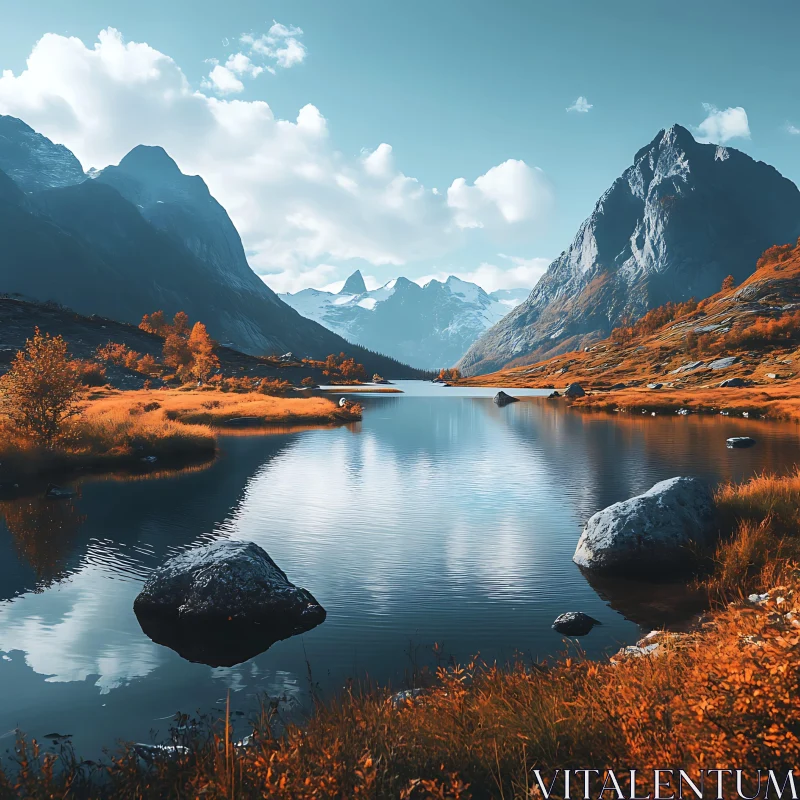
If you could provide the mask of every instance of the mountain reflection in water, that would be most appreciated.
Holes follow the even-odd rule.
[[[604,622],[580,643],[593,657],[637,639],[643,626],[662,624],[681,614],[682,594],[648,603],[598,585],[596,592],[570,560],[583,524],[597,510],[677,474],[696,474],[713,481],[743,478],[763,469],[788,470],[797,462],[797,426],[724,418],[590,415],[567,411],[562,403],[533,396],[501,409],[491,403],[494,392],[399,384],[408,394],[360,397],[367,411],[357,426],[268,435],[224,437],[222,455],[207,468],[148,480],[86,479],[70,501],[16,500],[0,504],[5,524],[0,527],[0,677],[5,694],[0,710],[0,735],[18,725],[37,737],[52,730],[72,730],[79,752],[89,755],[121,738],[144,740],[152,728],[163,734],[173,712],[220,707],[230,687],[234,709],[255,711],[260,693],[304,701],[309,671],[323,695],[338,691],[350,677],[401,684],[414,651],[423,655],[434,642],[459,661],[477,654],[488,661],[554,655],[566,646],[549,625],[563,611],[580,610]],[[173,554],[222,536],[258,542],[296,585],[307,587],[328,611],[328,620],[310,632],[278,642],[239,666],[214,668],[187,661],[144,635],[132,611],[132,602],[149,572]],[[727,450],[726,437],[752,434],[759,442],[751,450]]]

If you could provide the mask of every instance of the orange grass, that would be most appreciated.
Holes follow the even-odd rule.
[[[438,670],[436,683],[411,700],[399,701],[387,689],[348,690],[318,708],[304,725],[286,721],[285,734],[274,736],[277,703],[253,721],[253,738],[245,748],[233,741],[228,717],[215,723],[202,719],[194,726],[181,717],[174,741],[186,750],[168,752],[145,767],[125,745],[104,766],[82,764],[68,747],[58,756],[41,752],[37,743],[20,736],[13,751],[16,764],[0,774],[0,795],[29,797],[268,798],[275,800],[320,800],[344,798],[466,800],[538,797],[534,769],[540,769],[548,782],[556,768],[616,769],[627,797],[631,795],[622,770],[636,768],[641,776],[656,768],[683,768],[697,783],[699,770],[719,767],[743,769],[745,796],[756,796],[758,769],[773,769],[781,781],[800,759],[800,714],[796,701],[800,688],[800,577],[793,561],[800,536],[800,471],[784,477],[760,475],[744,483],[719,486],[715,496],[722,528],[727,532],[716,554],[714,584],[723,603],[694,632],[663,637],[657,651],[647,657],[592,660],[564,657],[549,665],[518,662],[505,668],[477,663]],[[736,599],[751,590],[771,590],[764,606]],[[644,785],[637,794],[645,796],[652,786]],[[736,796],[732,782],[724,797]],[[600,777],[591,796],[599,796]]]
[[[203,459],[213,457],[217,447],[215,428],[224,427],[231,419],[254,418],[254,424],[282,428],[348,422],[360,419],[361,409],[356,403],[342,410],[331,400],[322,397],[290,398],[268,396],[257,393],[235,394],[202,391],[160,390],[118,391],[95,391],[82,406],[80,416],[70,423],[67,434],[57,447],[49,450],[35,445],[19,436],[8,425],[0,430],[0,481],[74,469],[105,469],[140,463],[143,457],[154,456],[160,461]]]
[[[141,390],[134,392],[116,392],[97,399],[92,403],[100,414],[113,409],[140,411],[142,416],[171,420],[190,425],[195,424],[223,427],[233,419],[254,418],[258,424],[283,426],[301,424],[328,424],[360,420],[360,406],[342,410],[330,399],[316,396],[298,397],[277,397],[254,392],[239,394],[211,391],[157,390]],[[158,408],[146,411],[152,404],[158,404]]]
[[[797,696],[800,691],[800,630],[796,622],[800,607],[797,581],[775,589],[765,607],[737,604],[717,613],[701,632],[666,640],[651,657],[622,659],[617,664],[565,658],[551,666],[517,664],[506,669],[476,665],[439,670],[438,684],[413,701],[396,704],[385,691],[349,692],[320,707],[305,726],[289,725],[284,736],[272,736],[266,716],[255,721],[251,747],[235,747],[226,719],[213,726],[202,724],[193,735],[181,734],[186,751],[143,768],[131,750],[122,750],[102,771],[80,766],[68,756],[61,765],[20,738],[15,749],[19,771],[0,778],[10,795],[40,798],[62,796],[68,783],[71,797],[271,798],[275,800],[318,800],[340,798],[460,799],[538,797],[533,769],[540,769],[547,783],[556,768],[615,768],[629,797],[624,769],[684,768],[696,781],[699,768],[730,767],[743,769],[747,797],[755,794],[756,768],[769,768],[783,775],[800,760]],[[640,784],[639,797],[653,788]],[[600,777],[591,795],[599,797]],[[733,782],[725,796],[736,796]]]

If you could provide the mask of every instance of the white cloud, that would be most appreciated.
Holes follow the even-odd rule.
[[[593,104],[588,103],[587,97],[579,96],[572,105],[566,108],[567,113],[568,112],[588,113],[593,106]]]
[[[533,222],[544,218],[551,209],[553,198],[552,188],[540,169],[530,167],[523,161],[510,159],[489,170],[470,186],[463,178],[456,179],[447,190],[447,203],[455,212],[455,223],[462,228],[484,227],[490,220],[495,222],[499,219],[506,223]]]
[[[511,266],[504,266],[483,262],[476,269],[467,271],[441,271],[413,279],[422,286],[432,279],[443,281],[451,274],[463,280],[478,284],[487,292],[491,292],[503,289],[524,289],[531,290],[545,272],[552,260],[544,257],[525,258],[498,254],[499,257],[511,262]]]
[[[207,78],[202,81],[201,88],[223,95],[243,92],[245,87],[243,82],[237,76],[248,76],[254,79],[266,71],[276,75],[276,67],[287,69],[303,62],[308,51],[298,38],[304,32],[295,26],[286,26],[274,21],[268,33],[258,36],[252,33],[242,34],[238,41],[249,51],[230,54],[222,66],[217,59],[208,59],[213,66]],[[223,45],[227,46],[229,40],[223,39]]]
[[[747,115],[743,107],[730,107],[724,110],[720,110],[711,104],[703,103],[703,107],[708,115],[695,130],[697,142],[723,144],[734,138],[750,139],[751,135]]]
[[[267,102],[217,96],[194,89],[173,59],[144,43],[126,42],[117,30],[107,29],[90,48],[77,38],[47,33],[33,48],[24,71],[17,75],[7,69],[0,78],[0,113],[12,114],[73,151],[85,167],[116,163],[137,144],[162,145],[186,174],[202,174],[211,191],[227,209],[242,236],[251,265],[277,289],[288,290],[332,281],[336,275],[325,273],[326,264],[358,259],[374,265],[394,265],[440,257],[468,242],[466,228],[483,227],[500,243],[508,231],[534,229],[553,201],[549,183],[541,171],[518,160],[508,160],[468,184],[464,178],[456,179],[446,193],[436,194],[399,169],[391,146],[385,143],[354,158],[343,156],[333,144],[326,119],[314,105],[305,105],[294,120],[276,118]],[[240,76],[252,74],[254,60],[234,53],[215,75],[233,93]],[[276,23],[270,31],[284,40],[299,32]]]
[[[788,133],[792,135],[800,135],[800,129],[791,123],[787,122],[785,128]]]
[[[207,79],[203,84],[204,88],[211,88],[222,94],[238,93],[244,91],[244,85],[235,75],[233,71],[226,66],[217,65],[212,68]]]

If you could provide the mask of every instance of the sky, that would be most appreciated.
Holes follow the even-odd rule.
[[[549,262],[566,248],[600,196],[662,128],[680,122],[700,139],[735,146],[800,182],[800,61],[795,57],[800,5],[793,0],[756,4],[748,0],[674,0],[667,5],[650,0],[515,0],[406,0],[402,3],[336,0],[169,0],[108,0],[0,2],[0,112],[16,116],[74,151],[86,169],[118,162],[135,144],[162,144],[186,173],[201,174],[240,230],[251,265],[275,291],[295,291],[309,286],[335,288],[358,267],[371,288],[401,274],[420,282],[453,274],[492,289],[532,287]]]

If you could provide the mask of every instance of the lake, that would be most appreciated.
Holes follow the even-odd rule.
[[[464,389],[398,382],[405,395],[363,395],[364,421],[347,427],[222,438],[222,454],[211,465],[170,475],[89,477],[75,484],[80,494],[74,501],[46,501],[40,497],[0,502],[0,733],[2,750],[11,746],[16,726],[39,738],[49,733],[72,734],[78,751],[89,758],[119,739],[142,741],[165,734],[175,711],[217,713],[230,689],[232,709],[253,713],[264,693],[286,699],[287,707],[307,708],[310,683],[323,698],[341,689],[351,678],[402,687],[415,668],[435,665],[434,642],[445,660],[465,661],[477,654],[486,661],[553,657],[568,646],[549,626],[559,613],[581,609],[604,623],[580,641],[588,655],[601,656],[637,639],[642,631],[689,616],[686,598],[672,587],[649,589],[619,583],[590,585],[571,559],[584,522],[596,511],[675,475],[692,474],[714,481],[744,478],[762,470],[787,471],[798,462],[798,426],[723,417],[585,414],[540,396],[548,392],[512,390],[522,401],[500,409],[491,402],[495,389]],[[225,669],[190,663],[144,636],[132,611],[133,600],[149,573],[171,555],[223,536],[251,540],[262,546],[295,584],[309,589],[328,611],[327,621],[310,632],[279,643],[243,664]],[[759,443],[750,450],[727,450],[726,437],[751,434]]]

